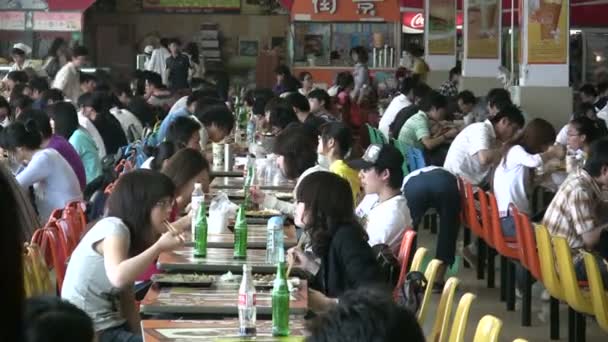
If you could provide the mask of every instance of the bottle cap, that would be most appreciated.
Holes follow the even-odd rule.
[[[194,184],[194,187],[197,188],[202,188],[202,184],[197,182],[197,183]]]
[[[269,225],[274,225],[283,226],[284,222],[284,218],[281,216],[274,216],[270,218],[268,222]]]

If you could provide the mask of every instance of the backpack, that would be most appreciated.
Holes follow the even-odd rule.
[[[400,266],[399,262],[388,245],[386,244],[378,244],[372,247],[377,262],[383,272],[387,284],[390,284],[392,288],[397,285],[400,270]]]
[[[396,301],[398,305],[406,309],[415,315],[421,307],[428,282],[423,273],[417,271],[413,271],[406,274],[406,279],[403,286],[398,289]]]
[[[395,139],[398,139],[400,131],[402,127],[409,118],[418,113],[419,109],[418,105],[411,105],[404,108],[399,111],[396,116],[393,122],[390,124],[389,129],[390,136]]]
[[[122,155],[122,159],[129,161],[132,166],[136,169],[141,167],[141,166],[148,158],[144,150],[144,145],[141,141],[137,141],[130,144],[123,148]]]

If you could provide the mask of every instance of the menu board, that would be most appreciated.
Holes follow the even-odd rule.
[[[160,11],[167,12],[190,13],[232,13],[240,11],[240,0],[143,0],[143,9],[146,11]]]
[[[25,28],[25,12],[9,11],[0,11],[0,30],[7,31],[23,31]]]

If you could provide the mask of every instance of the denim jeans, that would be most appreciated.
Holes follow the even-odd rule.
[[[420,174],[411,178],[406,184],[403,190],[404,196],[406,197],[415,230],[419,226],[426,212],[430,209],[435,209],[439,216],[439,226],[436,249],[436,258],[442,261],[447,265],[451,265],[454,261],[457,240],[460,228],[460,223],[459,216],[461,208],[461,200],[456,177],[450,173],[442,169],[436,169]]]
[[[102,331],[98,333],[98,342],[143,342],[143,338],[141,335],[137,335],[131,332],[127,324],[123,324],[123,325],[107,329]]]
[[[608,231],[602,231],[599,242],[595,248],[593,252],[594,257],[599,269],[602,280],[605,288],[608,289]],[[578,280],[586,281],[587,277],[583,255],[579,254],[574,256],[574,263],[576,275]]]

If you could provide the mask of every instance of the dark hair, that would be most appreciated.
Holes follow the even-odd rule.
[[[175,37],[171,38],[170,38],[168,42],[168,45],[175,44],[179,45],[180,46],[181,46],[181,42],[180,39],[179,39]]]
[[[351,148],[353,143],[352,133],[349,127],[341,122],[330,122],[321,126],[321,131],[320,135],[324,145],[331,139],[334,139],[340,151],[340,155],[343,159]]]
[[[265,115],[265,108],[268,102],[275,96],[271,89],[265,88],[257,88],[247,92],[245,96],[245,101],[248,105],[252,107],[252,111],[254,115]]]
[[[95,336],[95,332],[92,320],[87,313],[67,301],[55,296],[46,296],[27,299],[25,307],[25,342],[43,342],[78,341],[92,341]]]
[[[590,176],[595,177],[601,176],[602,168],[608,165],[608,138],[603,138],[596,141],[591,144],[589,150],[589,154],[584,167],[584,170],[588,172]]]
[[[78,97],[77,102],[78,107],[80,107],[91,106],[92,104],[93,93],[84,93]]]
[[[457,99],[461,99],[464,104],[470,104],[474,105],[476,102],[477,101],[475,96],[472,91],[467,90],[463,90],[465,91],[461,91],[457,96]]]
[[[449,74],[449,79],[451,80],[453,76],[459,76],[462,72],[461,68],[458,66],[457,66],[450,69]]]
[[[338,93],[346,89],[346,88],[354,86],[354,79],[353,75],[349,72],[340,72],[337,76],[336,80],[336,84],[338,88]]]
[[[401,188],[404,176],[403,168],[402,168],[404,160],[403,154],[394,146],[391,144],[383,144],[382,148],[380,153],[389,157],[385,159],[381,157],[378,159],[382,160],[382,165],[377,165],[377,164],[372,167],[376,173],[380,174],[385,170],[389,170],[389,174],[388,185],[393,189],[399,189]]]
[[[178,148],[183,148],[187,146],[189,141],[193,135],[201,129],[201,127],[199,123],[189,117],[182,116],[175,119],[170,125],[167,132],[166,140],[175,144]]]
[[[405,336],[408,342],[424,342],[425,338],[422,330],[414,314],[403,307],[399,306],[387,292],[376,289],[362,287],[355,290],[348,291],[341,296],[339,303],[328,311],[319,315],[309,322],[308,330],[310,334],[306,341],[311,342],[378,342],[403,341]]]
[[[38,91],[41,94],[49,89],[49,84],[46,78],[41,77],[37,77],[30,80],[29,85],[30,89]]]
[[[302,112],[309,112],[310,110],[310,105],[306,97],[298,92],[294,92],[296,93],[290,93],[286,98],[286,99],[290,104],[293,107]]]
[[[139,97],[134,97],[130,102],[126,108],[132,113],[140,120],[143,125],[151,127],[155,122],[155,116],[152,112],[152,108],[150,106],[143,98]]]
[[[234,127],[235,121],[234,117],[231,111],[227,108],[225,104],[216,104],[218,105],[204,106],[206,108],[198,107],[195,115],[198,119],[205,127],[209,127],[215,124],[219,128],[226,131],[226,132],[230,132]]]
[[[510,92],[503,88],[492,88],[487,94],[486,99],[487,97],[487,102],[491,105],[494,103],[502,101],[506,101],[511,102]]]
[[[165,141],[160,144],[147,150],[147,154],[154,157],[150,165],[150,169],[157,171],[160,171],[164,162],[172,157],[178,150],[178,149],[174,143],[167,141]]]
[[[344,225],[351,225],[362,237],[366,237],[366,233],[361,225],[357,223],[354,214],[353,201],[345,200],[352,197],[352,191],[348,182],[341,177],[333,173],[320,171],[314,172],[304,178],[300,183],[297,189],[296,199],[298,203],[303,203],[308,220],[304,229],[310,236],[312,249],[316,256],[322,258],[327,255],[330,243],[333,237],[339,228]]]
[[[26,123],[17,121],[12,123],[3,129],[0,133],[1,136],[0,141],[0,146],[9,151],[14,151],[19,147],[24,147],[28,149],[33,150],[40,148],[42,141],[42,137],[37,128],[37,124],[34,120],[30,120]]]
[[[368,62],[369,58],[368,56],[368,52],[366,48],[362,46],[356,46],[350,50],[350,55],[352,56],[353,52],[354,53],[358,56],[359,62],[364,64]]]
[[[595,114],[596,110],[594,105],[590,103],[580,103],[576,108],[576,109],[573,115],[574,118],[582,116],[586,116],[587,118],[587,113],[591,111]]]
[[[317,138],[312,131],[301,125],[295,125],[286,128],[280,132],[275,141],[274,148],[274,153],[278,155],[283,156],[285,169],[284,171],[285,175],[288,179],[296,179],[306,170],[316,164],[317,158],[316,147],[317,149]]]
[[[16,83],[27,83],[29,80],[27,73],[25,71],[21,71],[15,70],[16,71],[11,71],[7,74],[6,78]]]
[[[528,154],[537,154],[543,152],[543,147],[550,145],[556,140],[556,132],[554,127],[547,121],[543,119],[537,118],[529,122],[521,134],[516,138],[506,143],[501,154],[505,164],[506,164],[507,155],[509,151],[514,145],[521,145]]]
[[[73,133],[79,128],[79,124],[78,117],[75,107],[70,103],[66,102],[58,102],[49,107],[48,112],[50,116],[54,121],[54,126],[55,134],[59,135],[63,137],[67,140],[69,140]]]
[[[492,118],[490,120],[494,125],[500,122],[504,117],[511,123],[516,125],[520,127],[524,127],[525,123],[525,119],[520,109],[516,106],[512,104],[508,104],[510,105],[506,105]]]
[[[306,78],[308,76],[310,76],[312,79],[312,74],[310,72],[304,71],[302,73],[301,71],[299,75],[299,79],[302,83]]]
[[[53,101],[53,103],[58,102],[64,101],[65,98],[63,93],[60,89],[52,88],[50,89],[45,91],[42,95],[42,102],[47,105],[48,101]]]
[[[423,98],[419,105],[420,110],[424,112],[428,112],[433,108],[438,109],[447,108],[447,98],[439,93],[435,91],[431,91],[427,96]]]
[[[168,176],[172,180],[178,191],[199,174],[204,171],[209,171],[210,169],[209,164],[201,152],[195,150],[190,148],[185,148],[176,152],[168,161],[166,165],[162,170],[162,173]]]
[[[608,82],[601,82],[597,84],[597,90],[598,94],[603,95],[608,89]]]
[[[585,145],[590,145],[594,141],[600,138],[600,134],[593,120],[585,116],[586,117],[578,117],[570,121],[569,125],[574,129],[581,135],[585,135],[586,139],[585,140]]]
[[[109,94],[105,92],[99,91],[94,91],[90,99],[90,106],[99,114],[105,113],[109,113],[109,110],[112,108],[113,100]]]
[[[130,232],[130,239],[129,256],[134,256],[139,254],[149,247],[154,241],[155,235],[150,226],[150,215],[152,210],[157,204],[161,200],[168,197],[173,198],[175,191],[175,186],[169,177],[156,171],[142,169],[138,169],[127,173],[120,177],[107,201],[107,212],[106,216],[120,218],[128,228]]]
[[[269,111],[269,123],[271,127],[277,127],[281,129],[284,129],[290,124],[298,121],[297,117],[293,109],[285,99],[276,98],[271,101],[267,104],[266,110]]]
[[[53,134],[48,115],[44,111],[32,109],[28,109],[21,113],[17,119],[17,121],[25,124],[30,121],[33,121],[36,125],[37,129],[41,135],[42,138],[45,139],[50,138]]]
[[[417,77],[405,77],[402,81],[399,86],[399,92],[402,94],[407,96],[407,95],[414,90],[416,86],[419,82]]]
[[[96,76],[90,73],[82,72],[80,72],[80,83],[81,85],[85,83],[92,82],[98,83],[96,82],[98,81]]]
[[[190,42],[185,46],[184,51],[185,52],[190,55],[190,58],[193,63],[199,64],[200,62],[199,49],[198,44],[194,42]]]
[[[274,71],[276,75],[291,76],[291,72],[289,68],[286,65],[282,64],[276,67]]]
[[[309,92],[308,97],[310,99],[317,99],[320,103],[322,100],[324,108],[329,111],[331,108],[331,99],[329,95],[325,90],[317,88]]]
[[[4,97],[0,95],[0,108],[7,108],[8,112],[8,116],[11,121],[12,121],[13,117],[12,113],[12,109],[9,103]]]
[[[9,96],[10,99],[15,98],[18,96],[25,96],[29,97],[29,96],[24,94],[25,90],[29,87],[26,83],[18,83],[16,84],[15,84]]]
[[[159,43],[161,46],[167,48],[170,42],[170,38],[162,37],[164,38],[160,38]]]
[[[594,98],[598,96],[598,94],[596,88],[591,84],[585,84],[579,88],[579,92],[586,95]]]
[[[57,55],[61,46],[66,44],[66,42],[63,38],[59,37],[54,39],[48,51],[47,57],[57,57]]]
[[[425,83],[421,82],[418,82],[416,86],[413,89],[413,93],[415,98],[423,99],[425,97],[432,91],[432,88]]]
[[[160,88],[164,85],[163,84],[162,78],[160,74],[153,72],[147,72],[145,75],[145,79],[148,83],[156,88]]]
[[[85,57],[89,55],[88,49],[86,47],[82,46],[77,46],[72,49],[72,58],[76,58],[78,57],[85,56]]]
[[[33,105],[33,100],[29,97],[25,95],[21,94],[15,94],[17,95],[11,97],[10,101],[10,105],[12,109],[13,113],[15,113],[17,109],[21,109],[19,110],[23,111],[29,108]]]
[[[406,51],[415,57],[420,57],[424,54],[424,50],[419,44],[415,43],[410,43],[406,49]]]

